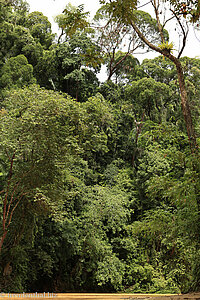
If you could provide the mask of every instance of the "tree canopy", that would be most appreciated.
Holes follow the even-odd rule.
[[[180,293],[200,290],[200,162],[199,158],[200,130],[200,58],[181,57],[187,40],[187,24],[198,27],[199,17],[199,1],[164,1],[152,0],[147,4],[153,7],[154,16],[141,10],[143,3],[127,0],[100,1],[102,6],[93,20],[89,21],[83,5],[75,7],[69,3],[56,18],[59,29],[58,35],[53,33],[48,18],[40,12],[30,12],[27,2],[20,0],[0,0],[0,275],[0,287],[3,292],[29,292],[34,291],[79,292]],[[176,21],[182,43],[178,53],[174,51],[173,38],[166,29],[166,24],[172,19]],[[145,58],[141,63],[136,57],[136,51],[146,52],[153,50],[161,55],[152,59]],[[98,79],[102,67],[106,70],[103,79]],[[161,7],[170,12],[165,18]]]

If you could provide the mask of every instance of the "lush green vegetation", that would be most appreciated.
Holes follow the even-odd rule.
[[[174,293],[198,290],[200,285],[200,163],[199,159],[200,127],[200,59],[186,57],[178,58],[183,70],[186,91],[193,122],[190,126],[195,136],[191,135],[183,110],[177,66],[167,54],[153,59],[144,59],[141,64],[132,54],[133,31],[125,16],[119,22],[114,18],[108,23],[109,15],[106,4],[98,13],[95,22],[107,22],[107,27],[94,30],[88,21],[82,5],[77,8],[69,5],[57,19],[61,34],[57,37],[51,31],[51,25],[46,17],[40,12],[29,13],[28,4],[22,0],[14,1],[0,0],[0,204],[0,274],[0,290],[6,292],[54,291],[58,292],[77,291],[124,291],[129,292]],[[135,23],[152,44],[159,35],[159,29],[155,20],[145,12],[134,13]],[[97,76],[102,64],[107,67],[108,80],[100,84]],[[119,49],[125,37],[131,42],[126,53]],[[145,47],[144,40],[137,39],[137,47]],[[168,39],[168,32],[163,29],[163,38]],[[176,10],[182,9],[174,0]],[[199,19],[194,14],[193,23]]]

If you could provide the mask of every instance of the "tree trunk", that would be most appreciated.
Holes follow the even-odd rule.
[[[4,231],[2,237],[1,235],[0,244],[0,254],[2,249],[2,248],[4,240],[5,240],[7,233],[7,231]]]
[[[181,100],[181,105],[184,118],[187,131],[188,137],[192,151],[193,152],[197,147],[195,131],[193,125],[190,108],[188,101],[188,98],[185,83],[183,71],[181,63],[178,58],[177,59],[174,55],[173,56],[167,48],[163,50],[149,42],[141,32],[135,23],[131,21],[131,25],[138,35],[141,40],[150,48],[155,51],[161,54],[169,59],[175,64],[177,71]]]
[[[175,63],[177,71],[179,85],[181,98],[181,103],[183,115],[184,117],[187,130],[187,132],[190,144],[191,144],[192,148],[197,146],[196,143],[196,138],[192,120],[191,112],[190,107],[188,101],[187,91],[186,90],[184,77],[181,63],[180,62],[178,59],[175,59],[174,63]]]

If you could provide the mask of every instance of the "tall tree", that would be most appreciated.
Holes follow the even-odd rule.
[[[46,16],[45,16],[40,12],[36,12],[38,11],[34,12],[31,12],[27,17],[25,22],[25,26],[28,28],[29,28],[31,34],[37,42],[38,42],[46,49],[48,49],[52,44],[52,42],[55,36],[56,35],[52,34],[51,28],[51,24]]]
[[[104,57],[107,69],[108,76],[107,81],[111,79],[118,71],[123,64],[130,58],[132,53],[137,53],[136,50],[141,51],[145,46],[144,42],[138,37],[135,31],[133,31],[131,25],[126,23],[120,22],[120,20],[112,19],[110,18],[109,14],[106,10],[108,6],[104,6],[100,9],[99,9],[94,19],[98,23],[95,25],[97,28],[97,41],[101,48],[102,53]],[[147,12],[137,11],[137,24],[141,30],[144,36],[147,36],[150,41],[153,42],[160,40],[159,34],[157,29],[156,22]],[[168,37],[168,33],[165,29],[163,33],[166,38]],[[120,59],[119,56],[119,50],[120,52]]]
[[[62,36],[66,35],[65,36],[65,39],[67,39],[77,32],[77,31],[81,31],[83,32],[87,31],[90,26],[90,24],[87,19],[87,17],[89,14],[89,12],[84,12],[84,6],[83,4],[76,7],[72,5],[69,3],[65,8],[62,13],[56,17],[56,22],[57,22],[60,29],[61,29],[61,33],[58,39],[58,44],[61,40]]]
[[[164,8],[167,12],[162,22],[160,15],[162,14],[161,7],[161,0],[152,0],[148,2],[153,8],[161,41],[160,45],[151,42],[142,32],[140,28],[137,23],[137,16],[138,4],[137,0],[132,1],[128,0],[123,1],[119,0],[114,0],[108,1],[104,0],[100,0],[100,3],[104,4],[104,6],[106,2],[106,9],[109,13],[111,18],[126,24],[130,24],[141,40],[151,49],[159,53],[174,63],[176,67],[177,72],[180,91],[181,99],[181,104],[187,131],[188,136],[192,149],[196,148],[196,137],[191,114],[185,82],[183,70],[180,60],[182,54],[185,47],[188,31],[184,25],[185,19],[181,17],[184,16],[180,8],[178,11],[176,8],[179,7],[177,1],[165,1]],[[170,20],[176,20],[176,21],[181,33],[182,45],[176,57],[172,52],[173,48],[173,42],[169,43],[164,34],[164,29],[166,25]],[[196,0],[197,6],[190,4],[192,9],[193,5],[197,12],[198,10],[198,5]]]
[[[66,156],[73,139],[69,143],[67,136],[69,137],[70,133],[69,127],[66,123],[67,111],[72,115],[72,110],[77,108],[75,102],[68,96],[66,100],[62,95],[40,89],[36,86],[31,86],[30,89],[26,88],[9,92],[3,103],[0,113],[1,126],[0,127],[0,146],[1,158],[5,162],[3,170],[3,188],[0,193],[3,210],[3,216],[1,220],[0,235],[0,252],[12,221],[13,216],[20,202],[24,200],[33,202],[35,198],[38,203],[46,202],[47,207],[50,207],[47,200],[52,197],[58,201],[62,198],[55,193],[59,185],[57,180],[58,176],[61,176],[60,169],[62,158]]]

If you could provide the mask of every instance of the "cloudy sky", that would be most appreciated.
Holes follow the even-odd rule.
[[[77,6],[83,3],[85,7],[85,11],[90,11],[91,17],[92,18],[96,11],[99,7],[99,1],[97,0],[70,0],[72,1],[64,0],[27,0],[30,6],[30,10],[33,11],[40,11],[49,18],[49,20],[52,24],[52,28],[53,32],[57,32],[57,26],[54,22],[54,17],[62,12],[68,2],[71,2],[72,5]],[[196,57],[200,58],[200,31],[196,33],[197,37],[199,38],[199,41],[196,37],[193,29],[191,28],[187,43],[187,45],[182,56]],[[141,60],[147,57],[146,53],[144,55],[137,57]],[[174,33],[168,28],[170,35],[174,37]],[[150,58],[156,55],[152,53],[153,54],[148,55],[149,59]]]

